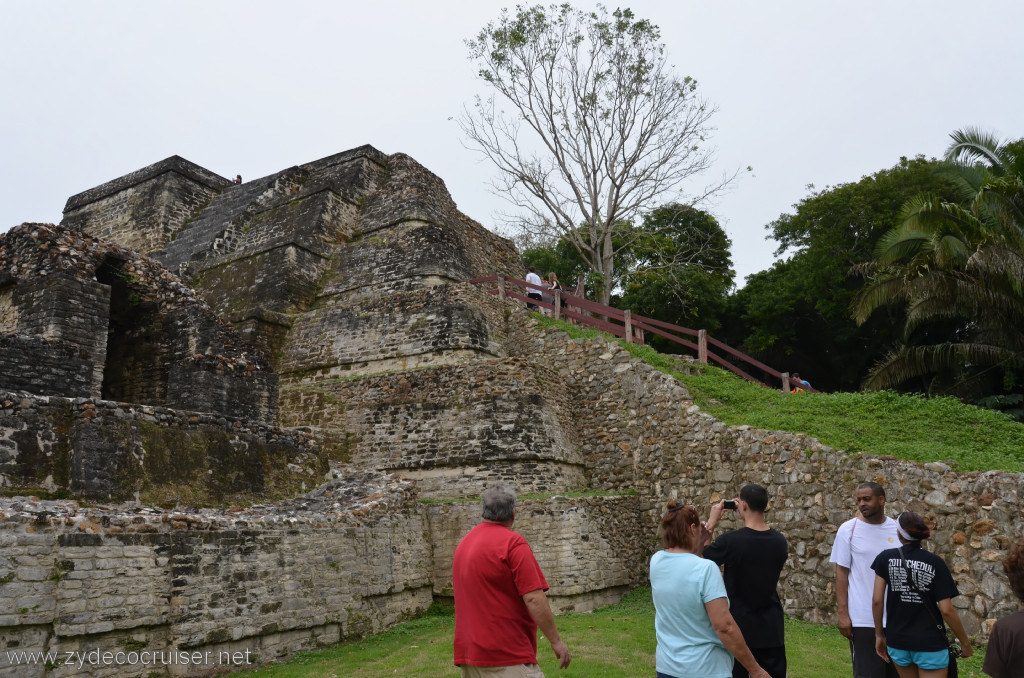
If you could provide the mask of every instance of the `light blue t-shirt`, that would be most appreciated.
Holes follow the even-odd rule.
[[[653,599],[656,610],[655,623],[657,644],[656,657],[656,670],[680,678],[732,678],[733,657],[716,635],[704,606],[707,602],[727,596],[722,576],[717,565],[713,562],[688,553],[671,553],[661,550],[652,555],[650,566],[650,577]]]

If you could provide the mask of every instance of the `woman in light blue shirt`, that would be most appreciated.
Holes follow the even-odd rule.
[[[704,544],[710,537],[694,506],[684,506],[675,500],[668,502],[661,523],[663,549],[653,554],[650,565],[650,578],[656,611],[655,624],[657,642],[656,667],[658,678],[732,678],[734,655],[753,678],[771,678],[754,659],[730,613],[724,583],[717,565],[700,557]]]

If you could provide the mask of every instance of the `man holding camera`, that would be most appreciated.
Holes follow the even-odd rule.
[[[721,501],[711,507],[707,528],[712,533],[727,509],[736,510],[744,524],[742,528],[726,532],[704,548],[703,557],[725,566],[723,578],[730,603],[730,610],[758,664],[774,678],[786,678],[786,664],[783,609],[777,591],[777,584],[784,564],[788,557],[788,545],[784,535],[766,525],[764,515],[768,502],[768,492],[759,484],[748,484],[742,488],[738,499]],[[734,662],[733,678],[747,678],[748,673],[739,662]]]

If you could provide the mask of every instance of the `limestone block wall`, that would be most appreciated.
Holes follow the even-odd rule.
[[[82,280],[57,272],[42,277],[20,281],[13,286],[12,305],[18,310],[16,325],[9,331],[22,335],[30,335],[50,339],[60,339],[79,347],[84,355],[77,360],[87,359],[92,367],[88,383],[76,390],[46,391],[50,393],[77,396],[100,396],[107,353],[107,333],[109,321],[110,287],[96,281]],[[50,361],[44,361],[39,366],[42,371]]]
[[[295,166],[271,175],[241,184],[233,184],[227,187],[210,201],[191,219],[181,224],[162,247],[148,252],[170,269],[180,275],[194,262],[200,262],[206,258],[231,251],[237,239],[236,234],[243,232],[256,213],[283,199],[286,201],[298,191],[307,174]]]
[[[105,500],[127,500],[139,496],[149,502],[221,503],[232,500],[236,493],[254,493],[271,497],[289,496],[319,485],[328,468],[328,459],[320,455],[311,432],[300,430],[285,430],[218,415],[81,398],[72,399],[0,392],[0,492],[7,495],[25,493],[74,495]]]
[[[362,234],[372,234],[384,228],[410,221],[434,224],[447,230],[456,237],[459,248],[458,257],[473,266],[467,278],[481,277],[498,273],[521,276],[524,272],[519,255],[511,241],[498,237],[458,211],[442,180],[407,155],[398,153],[389,156],[384,168],[385,184],[369,197],[360,212],[359,228]],[[458,279],[452,270],[451,279]]]
[[[429,548],[422,536],[427,527],[408,485],[388,477],[354,471],[347,479],[333,481],[304,497],[279,504],[232,510],[166,510],[126,506],[85,508],[68,501],[0,499],[0,676],[136,676],[209,674],[275,660],[300,650],[380,631],[427,609],[432,599],[429,572]],[[10,652],[53,652],[51,664],[13,665]],[[121,653],[121,664],[91,661],[88,652]],[[195,652],[200,661],[169,663],[170,654]],[[83,666],[63,664],[69,651],[86,660]]]
[[[333,247],[357,234],[357,205],[375,184],[380,167],[370,148],[368,152],[341,154],[230,189],[214,201],[157,256],[168,265],[184,271],[220,315],[240,327],[250,341],[273,356],[283,344],[294,314],[306,311],[314,303],[324,272],[334,259]]]
[[[413,220],[398,223],[337,246],[333,263],[322,284],[321,303],[340,305],[430,285],[458,282],[471,278],[476,268],[465,243],[466,232],[428,222]]]
[[[721,498],[734,495],[748,482],[762,483],[773,497],[767,519],[789,539],[790,555],[779,587],[787,613],[816,622],[835,622],[834,566],[828,562],[836,528],[856,513],[853,497],[857,484],[870,479],[887,487],[887,512],[894,516],[904,509],[920,512],[934,528],[928,547],[943,557],[952,570],[963,595],[955,600],[969,632],[986,636],[994,620],[1017,608],[1000,567],[1008,546],[1024,537],[1021,499],[1024,494],[1024,474],[999,472],[959,473],[940,463],[922,464],[834,450],[805,435],[729,426],[688,403],[685,386],[626,354],[617,344],[600,340],[569,340],[564,334],[549,329],[521,336],[519,350],[550,355],[549,366],[566,380],[565,388],[577,394],[573,402],[573,417],[595,442],[583,449],[591,488],[610,490],[637,489],[646,501],[646,528],[654,533],[665,500],[678,497],[701,508],[702,513]],[[723,530],[740,526],[734,520],[723,523]]]
[[[174,232],[202,206],[231,183],[227,180],[176,155],[164,160],[73,196],[66,203],[62,224],[79,231],[143,252],[152,252],[163,246]]]
[[[258,371],[246,366],[218,361],[215,356],[198,355],[182,360],[182,365],[172,366],[168,371],[166,406],[170,408],[204,412],[214,412],[249,421],[272,423],[278,421],[278,375],[272,372]]]
[[[58,339],[49,339],[11,334],[0,334],[0,391],[25,391],[36,394],[87,397],[94,393],[94,363],[80,346]]]
[[[646,580],[647,562],[655,539],[641,517],[647,500],[631,495],[569,497],[555,496],[542,499],[522,498],[517,503],[518,512],[513,529],[523,535],[530,544],[550,586],[548,596],[556,612],[583,612],[617,602],[628,589]],[[480,501],[427,503],[426,512],[433,552],[433,583],[435,595],[446,597],[453,596],[451,574],[454,550],[463,536],[480,521]]]
[[[234,320],[249,318],[253,307],[288,313],[298,312],[309,308],[314,298],[316,285],[332,250],[323,240],[333,241],[354,223],[350,209],[325,192],[271,209],[253,219],[250,230],[242,239],[243,244],[251,241],[251,247],[237,249],[190,266],[188,271],[198,289],[221,316]],[[311,232],[297,233],[300,226]]]
[[[442,363],[449,359],[474,359],[497,355],[501,350],[500,335],[504,322],[498,319],[481,291],[465,286],[445,285],[366,299],[350,306],[317,308],[295,319],[277,364],[283,383],[305,382],[337,376],[410,368],[415,366]],[[468,357],[447,355],[461,352],[473,352]]]
[[[521,492],[545,492],[579,490],[586,487],[580,437],[569,416],[570,392],[558,381],[550,378],[543,367],[516,360],[482,361],[346,379],[324,379],[313,384],[282,387],[282,422],[286,425],[304,425],[344,431],[353,437],[352,461],[358,465],[401,472],[404,477],[417,478],[423,496],[457,497],[476,494],[496,479],[514,480]]]

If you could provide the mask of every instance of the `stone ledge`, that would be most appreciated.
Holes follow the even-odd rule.
[[[72,196],[68,199],[64,209],[65,214],[72,210],[82,207],[169,172],[173,172],[215,190],[221,190],[233,183],[229,180],[220,176],[179,156],[175,155],[163,160]]]

